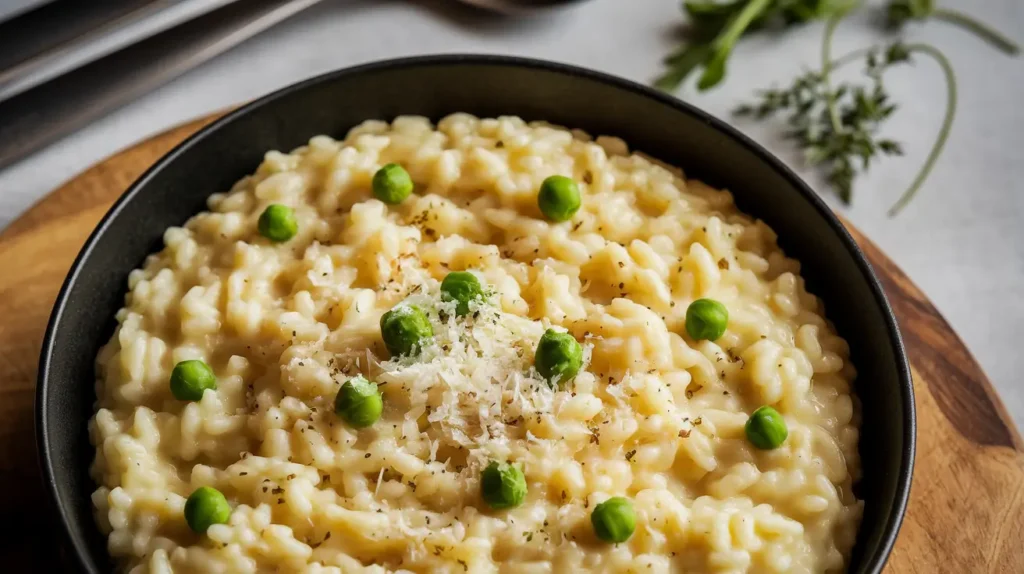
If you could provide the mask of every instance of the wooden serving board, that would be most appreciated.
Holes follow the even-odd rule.
[[[886,569],[887,573],[1024,574],[1024,443],[982,371],[951,328],[913,283],[870,241],[848,226],[878,273],[899,320],[913,370],[918,415],[917,456],[908,514]],[[211,116],[165,132],[102,161],[59,188],[0,233],[0,534],[0,570],[11,572],[64,572],[71,563],[57,546],[57,526],[50,519],[36,459],[33,423],[33,405],[37,364],[43,333],[58,290],[81,245],[110,205],[144,170],[186,137],[213,120]]]

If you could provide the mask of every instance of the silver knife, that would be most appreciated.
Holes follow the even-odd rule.
[[[245,0],[235,2],[146,39],[0,102],[0,169],[12,164],[32,152],[68,134],[292,16],[323,0]]]

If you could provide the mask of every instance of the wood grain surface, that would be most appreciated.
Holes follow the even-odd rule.
[[[990,573],[995,574],[1024,573],[1024,443],[984,374],[954,332],[923,294],[875,245],[851,228],[881,279],[901,325],[914,375],[918,418],[918,450],[909,510],[886,571],[892,573]],[[0,493],[0,570],[7,572],[64,572],[69,563],[57,547],[57,526],[50,521],[35,454],[33,409],[36,369],[43,334],[54,299],[66,273],[87,236],[114,200],[147,168],[179,142],[214,118],[206,118],[164,133],[105,160],[63,185],[0,234]]]

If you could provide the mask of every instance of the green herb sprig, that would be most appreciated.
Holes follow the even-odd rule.
[[[841,84],[832,93],[832,106],[828,104],[829,89],[824,82],[825,77],[820,71],[810,71],[796,78],[788,88],[779,90],[771,89],[760,91],[758,103],[741,105],[733,111],[737,115],[763,119],[785,113],[788,126],[785,136],[795,142],[804,151],[805,161],[811,165],[828,165],[828,182],[833,185],[843,201],[849,201],[852,195],[852,183],[858,169],[866,169],[877,155],[903,155],[902,146],[896,141],[878,138],[877,133],[881,125],[897,108],[886,92],[882,80],[883,73],[892,67],[910,61],[910,55],[905,45],[897,43],[885,49],[874,48],[864,54],[866,61],[866,75],[872,79],[872,86]],[[832,122],[832,109],[838,114],[838,122]],[[852,57],[834,64],[853,62]]]
[[[934,59],[943,71],[947,90],[947,103],[940,130],[924,163],[910,185],[888,212],[894,216],[914,197],[929,175],[949,138],[957,105],[957,87],[955,74],[949,59],[936,47],[923,43],[907,44],[897,41],[888,45],[863,48],[833,59],[831,52],[832,39],[839,22],[863,4],[858,0],[833,1],[825,0],[737,0],[725,3],[708,0],[691,0],[683,3],[696,32],[695,41],[666,58],[667,72],[655,81],[655,85],[669,91],[675,90],[696,69],[703,67],[704,71],[697,83],[698,90],[709,89],[724,80],[727,59],[736,41],[744,35],[769,25],[791,26],[816,19],[827,19],[822,45],[821,68],[799,75],[786,89],[769,89],[758,92],[756,103],[740,105],[734,113],[760,120],[780,115],[785,117],[787,128],[785,135],[801,149],[808,164],[825,169],[827,179],[842,201],[850,203],[855,176],[866,171],[877,157],[902,155],[903,149],[899,142],[879,137],[882,125],[898,108],[887,92],[883,80],[884,73],[899,65],[913,62],[914,54]],[[1019,54],[1019,47],[1012,40],[965,14],[936,7],[934,0],[890,0],[886,5],[887,27],[899,30],[911,22],[938,19],[963,27],[1008,55]],[[832,75],[835,70],[858,61],[863,61],[866,84],[846,82],[833,87]]]
[[[737,41],[748,34],[766,29],[779,29],[798,25],[817,19],[824,19],[847,9],[851,0],[735,0],[723,2],[714,0],[685,0],[682,8],[689,18],[691,40],[663,60],[667,70],[653,82],[655,86],[666,91],[674,91],[697,69],[704,68],[696,86],[702,91],[710,89],[722,82],[726,74],[727,62]]]

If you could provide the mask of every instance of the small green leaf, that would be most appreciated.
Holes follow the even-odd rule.
[[[736,0],[732,2],[723,3],[712,0],[687,0],[683,5],[686,13],[692,22],[704,25],[720,25],[732,17],[742,9],[746,2],[743,0]]]
[[[878,142],[879,149],[884,153],[888,155],[903,155],[903,150],[901,144],[892,140],[883,139]]]
[[[750,0],[744,4],[742,9],[732,16],[722,31],[715,39],[712,46],[713,51],[706,63],[704,71],[698,82],[698,89],[704,91],[720,83],[724,78],[726,70],[726,63],[736,43],[752,23],[764,14],[771,4],[772,0]]]
[[[920,20],[924,19],[931,15],[935,8],[934,4],[934,0],[891,0],[887,7],[887,14],[888,24],[892,27],[900,27],[908,21],[913,19]]]
[[[906,45],[897,41],[886,49],[885,58],[887,64],[892,64],[904,62],[909,62],[911,54]]]
[[[670,68],[661,76],[655,80],[654,85],[657,88],[667,92],[674,92],[685,80],[707,57],[711,50],[709,45],[701,45],[686,48],[672,57]]]
[[[697,86],[699,90],[705,91],[719,84],[724,78],[726,71],[726,62],[728,55],[728,51],[717,56],[707,63],[702,74],[699,79]]]

